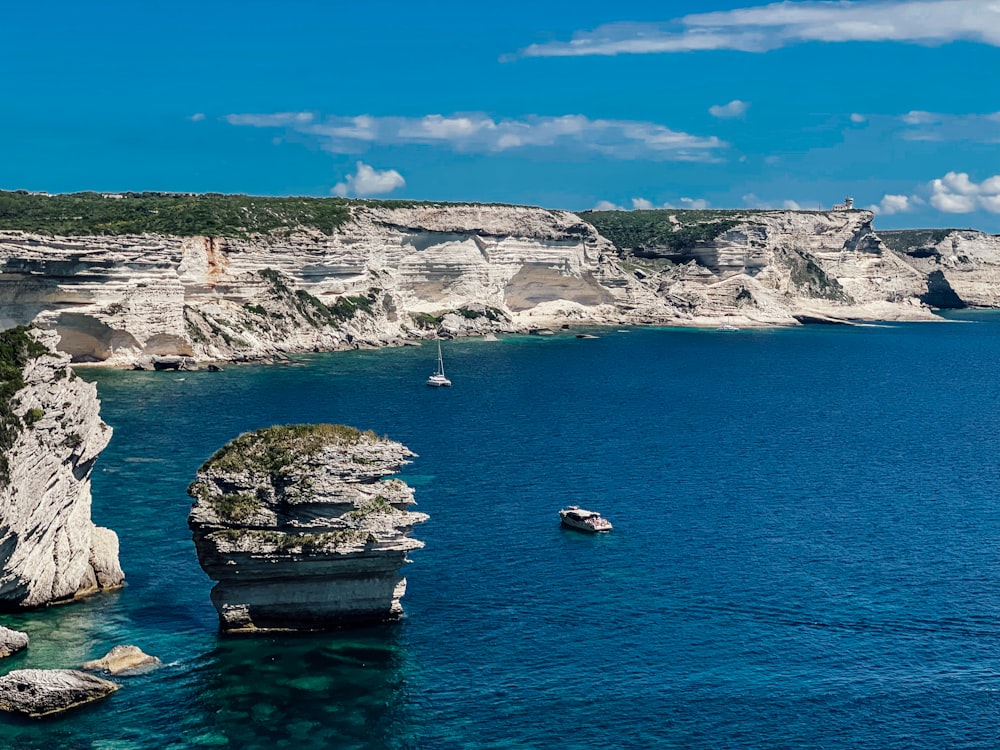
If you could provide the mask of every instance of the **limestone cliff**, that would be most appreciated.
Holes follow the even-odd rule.
[[[195,498],[189,519],[201,566],[217,583],[211,593],[223,630],[319,629],[348,624],[398,620],[406,582],[399,572],[411,550],[421,548],[424,543],[408,538],[413,526],[428,517],[409,509],[414,503],[412,489],[399,479],[386,479],[415,455],[399,443],[341,425],[295,425],[269,428],[242,435],[224,446],[203,465],[188,492]]]
[[[621,278],[621,273],[608,265],[614,250],[595,230],[571,213],[510,206],[427,205],[393,209],[356,205],[348,220],[328,235],[314,228],[241,238],[138,235],[57,237],[17,232],[0,232],[0,323],[33,322],[60,332],[62,348],[76,360],[128,365],[147,356],[186,355],[201,360],[260,359],[277,353],[381,345],[429,335],[518,329],[537,312],[617,321],[611,293],[600,277]]]
[[[931,313],[921,299],[928,289],[927,273],[879,242],[866,211],[614,212],[667,227],[660,245],[639,233],[628,241],[610,235],[608,215],[497,205],[427,204],[387,206],[359,203],[341,206],[344,221],[324,230],[308,226],[230,236],[105,235],[56,236],[14,231],[0,231],[0,324],[32,323],[59,331],[62,348],[76,360],[127,366],[159,356],[187,356],[199,361],[261,359],[281,353],[395,344],[407,339],[525,330],[558,323],[715,325],[724,320],[752,325],[794,324],[800,319],[927,319]]]
[[[654,323],[669,309],[681,323],[710,326],[724,319],[746,325],[791,324],[805,320],[930,319],[930,311],[919,297],[927,290],[925,276],[884,245],[872,229],[872,213],[853,210],[821,212],[794,211],[630,212],[625,218],[592,216],[593,223],[613,237],[627,264],[645,283],[633,298],[636,316]]]
[[[64,601],[122,584],[124,577],[118,563],[118,539],[113,531],[95,526],[91,520],[90,474],[96,459],[111,438],[111,430],[100,418],[96,387],[77,378],[69,368],[69,356],[54,352],[58,337],[53,333],[15,329],[0,333],[0,341],[3,408],[0,412],[0,442],[3,448],[0,464],[0,608],[10,610]]]
[[[885,233],[887,243],[896,249],[915,270],[928,279],[927,289],[922,296],[923,301],[932,306],[946,308],[978,307],[989,308],[1000,308],[1000,236],[971,230],[905,230]]]

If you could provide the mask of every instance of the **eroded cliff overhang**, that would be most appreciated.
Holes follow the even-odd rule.
[[[202,568],[217,583],[211,594],[224,631],[325,629],[350,624],[392,621],[403,615],[400,600],[406,589],[400,570],[407,561],[407,553],[424,545],[409,536],[413,526],[426,520],[427,515],[413,511],[413,490],[400,479],[390,477],[415,455],[397,442],[341,425],[316,424],[272,427],[241,435],[222,448],[202,466],[188,492],[196,499],[188,519]]]

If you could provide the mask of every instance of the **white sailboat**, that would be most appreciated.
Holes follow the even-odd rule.
[[[428,377],[427,382],[427,386],[438,387],[451,387],[451,381],[445,376],[440,342],[438,342],[438,350],[437,369],[435,373]]]

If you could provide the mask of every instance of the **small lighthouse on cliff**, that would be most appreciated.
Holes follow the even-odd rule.
[[[853,210],[854,204],[854,199],[849,196],[844,199],[844,204],[837,204],[833,206],[833,210]]]

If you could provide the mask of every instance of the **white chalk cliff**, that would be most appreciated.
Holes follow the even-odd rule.
[[[435,335],[472,335],[489,331],[515,331],[561,323],[717,325],[721,320],[749,325],[793,324],[810,319],[929,319],[927,271],[883,245],[871,227],[872,214],[865,211],[796,212],[780,211],[745,212],[717,234],[680,251],[667,248],[617,248],[580,215],[538,208],[494,205],[428,204],[394,208],[352,204],[349,220],[328,235],[310,229],[244,238],[140,235],[61,237],[0,231],[0,325],[34,323],[60,332],[62,348],[78,360],[125,366],[160,356],[188,356],[200,361],[268,358],[276,353],[383,345]]]
[[[928,279],[928,291],[924,298],[929,304],[990,308],[1000,307],[1000,236],[969,230],[951,230],[946,232],[902,232],[898,234],[914,234],[943,235],[940,239],[931,236],[925,241],[912,241],[899,248],[907,262]]]
[[[242,435],[227,444],[203,465],[188,492],[196,499],[188,518],[202,568],[217,583],[211,594],[224,631],[324,629],[347,624],[393,621],[403,615],[400,600],[407,586],[399,570],[408,562],[407,553],[424,545],[410,536],[413,526],[426,520],[427,515],[413,511],[413,490],[399,479],[385,479],[400,469],[414,454],[399,443],[348,427],[322,424],[273,427]]]
[[[12,412],[21,426],[13,428],[13,444],[4,452],[6,475],[0,488],[0,608],[10,610],[69,600],[122,585],[124,577],[118,562],[118,538],[112,530],[95,526],[91,519],[90,476],[94,463],[111,438],[111,430],[100,418],[96,387],[77,378],[68,367],[69,356],[53,351],[58,339],[53,332],[31,332],[50,352],[28,357],[22,375],[24,385],[11,399]]]
[[[665,313],[679,323],[710,326],[724,321],[748,325],[791,325],[805,321],[891,320],[931,320],[931,311],[919,298],[927,289],[926,277],[882,243],[871,227],[872,213],[864,211],[801,212],[797,211],[754,211],[726,224],[717,236],[678,250],[667,247],[644,247],[633,251],[639,264],[635,272],[648,282],[634,300],[636,314],[646,322],[659,322]],[[666,266],[648,268],[649,261],[666,260]],[[656,293],[651,299],[648,295],[649,287],[655,283]]]

